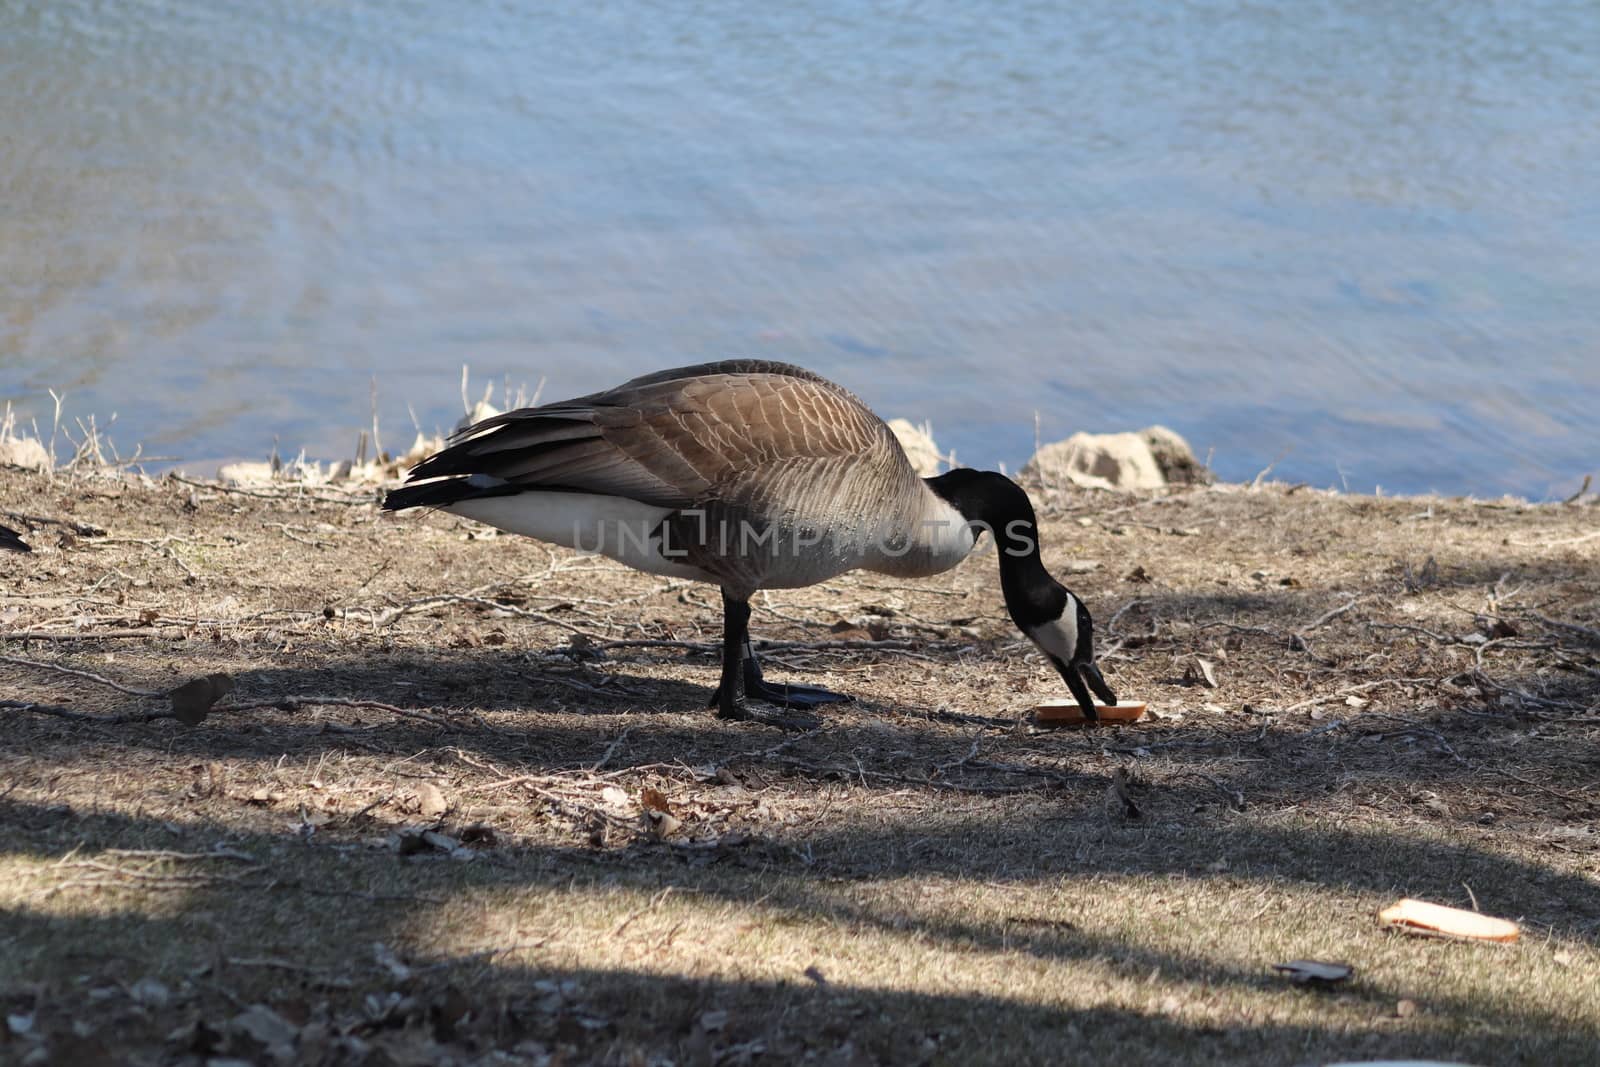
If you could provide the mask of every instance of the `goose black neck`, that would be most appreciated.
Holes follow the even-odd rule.
[[[1047,571],[1041,561],[1036,514],[1026,492],[1003,474],[958,468],[938,477],[925,479],[930,489],[982,530],[987,529],[994,538],[998,552],[1002,591],[1012,620],[1025,631],[1043,623],[1059,619],[1065,607],[1067,592]]]

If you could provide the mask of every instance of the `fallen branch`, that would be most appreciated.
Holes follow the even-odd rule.
[[[442,730],[454,729],[456,724],[428,713],[373,700],[313,695],[292,695],[244,702],[215,704],[209,708],[209,713],[242,712],[269,709],[291,712],[307,707],[345,707],[375,710],[428,723]],[[0,709],[14,710],[106,725],[141,723],[178,717],[172,708],[148,711],[101,714],[85,712],[59,705],[17,700],[0,700]],[[161,697],[167,694],[154,693],[148,695]]]
[[[296,501],[303,500],[347,506],[372,506],[376,504],[376,491],[366,493],[360,498],[326,496],[309,492],[305,486],[297,483],[287,483],[281,492],[269,492],[233,487],[190,479],[174,473],[167,473],[166,478],[179,483],[204,490],[273,501]]]
[[[463,594],[441,594],[421,598],[379,611],[365,607],[352,607],[332,609],[336,618],[360,619],[363,614],[375,629],[386,627],[402,617],[435,607],[453,604],[466,604],[482,607],[514,616],[534,619],[594,639],[581,628],[544,612],[523,608],[486,597]]]
[[[16,700],[0,700],[0,710],[13,710],[105,725],[148,722],[159,719],[175,717],[171,709],[139,713],[124,713],[105,715],[85,712],[59,705]]]
[[[89,537],[104,537],[107,531],[91,524],[78,522],[73,520],[46,517],[15,511],[7,510],[2,513],[13,520],[34,525],[48,525],[62,527],[80,536]]]
[[[864,785],[870,780],[912,785],[919,787],[966,794],[1000,796],[1033,792],[1042,787],[1038,785],[1023,786],[956,782],[889,771],[867,769],[859,764],[854,768],[838,765],[821,764],[791,756],[777,755],[770,757],[772,762],[820,775],[831,775],[846,780],[858,780]],[[964,765],[970,769],[1039,777],[1051,785],[1097,780],[1095,776],[1081,775],[1013,764],[992,763],[967,760]]]
[[[1570,632],[1578,635],[1593,643],[1600,644],[1600,630],[1578,624],[1552,618],[1534,612],[1531,617],[1546,625]]]
[[[171,638],[182,633],[171,628],[151,628],[98,631],[47,631],[31,630],[0,632],[0,641],[73,641],[126,639]]]
[[[1208,773],[1195,769],[1191,769],[1185,773],[1205,781],[1218,791],[1226,800],[1231,810],[1242,812],[1246,807],[1246,800],[1242,791],[1231,788],[1218,779]]]
[[[1513,696],[1525,703],[1556,709],[1584,711],[1592,710],[1579,703],[1572,701],[1559,701],[1535,695],[1524,690],[1498,683],[1479,670],[1473,670],[1469,675],[1477,685]]]
[[[1370,629],[1387,629],[1418,633],[1442,644],[1452,644],[1459,643],[1459,639],[1451,635],[1441,634],[1416,625],[1393,623],[1369,622],[1365,625]]]
[[[166,694],[156,691],[132,688],[104,676],[87,671],[60,665],[0,654],[0,662],[6,662],[21,666],[50,671],[66,675],[84,678],[106,686],[126,694],[144,697],[159,697]]]
[[[1363,601],[1363,597],[1353,597],[1344,603],[1324,613],[1301,629],[1300,633],[1308,633],[1317,629],[1333,619],[1351,610]]]
[[[1570,792],[1555,789],[1536,781],[1525,778],[1509,770],[1491,765],[1484,768],[1494,773],[1509,778],[1526,786],[1567,801],[1587,806],[1594,800],[1592,795],[1575,794]]]
[[[245,852],[223,846],[218,846],[207,852],[183,852],[167,850],[106,849],[100,854],[111,856],[140,859],[179,861],[198,861],[220,859],[255,864],[260,862],[257,857]]]
[[[608,746],[600,758],[589,769],[591,773],[597,772],[607,764],[626,740],[633,727],[629,726],[624,728],[621,732]]]
[[[284,697],[229,704],[225,703],[215,705],[211,708],[212,713],[273,709],[290,712],[297,711],[305,707],[344,707],[382,711],[401,717],[422,721],[441,729],[452,729],[454,724],[431,714],[373,700],[315,695],[293,695]]]

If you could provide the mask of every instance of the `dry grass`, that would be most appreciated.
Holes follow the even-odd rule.
[[[0,1060],[198,1062],[210,1055],[336,1063],[1102,1062],[1299,1063],[1415,1054],[1484,1064],[1582,1062],[1600,1042],[1600,838],[1593,784],[1600,761],[1600,509],[1215,488],[1155,500],[1047,493],[1046,558],[1094,608],[1118,693],[1148,699],[1161,717],[1135,726],[1037,734],[1018,713],[1061,686],[1005,623],[987,556],[918,585],[859,575],[757,604],[757,636],[796,644],[766,660],[860,697],[799,738],[717,720],[701,707],[715,675],[715,591],[646,577],[438,516],[379,519],[370,494],[227,491],[136,478],[56,481],[0,470],[0,520],[24,528],[37,553],[0,559],[0,834],[0,995],[13,1032],[0,1036]],[[1513,948],[1420,941],[1378,931],[1373,912],[1405,894],[1521,919],[1526,938]],[[179,724],[163,693],[213,671],[238,683],[200,726]],[[1346,960],[1358,970],[1349,986],[1321,993],[1277,980],[1269,965],[1295,957]],[[1212,662],[1219,688],[1196,684],[1195,656]]]

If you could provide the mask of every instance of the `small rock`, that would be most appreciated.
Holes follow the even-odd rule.
[[[1102,434],[1076,433],[1066,440],[1042,446],[1022,469],[1022,474],[1049,483],[1067,482],[1088,488],[1124,490],[1160,489],[1174,484],[1208,484],[1211,475],[1195,457],[1186,440],[1166,427],[1152,426],[1137,432]]]
[[[133,1000],[148,1007],[158,1009],[165,1008],[170,1000],[170,991],[164,983],[152,977],[145,977],[134,983],[129,989],[129,994]]]
[[[235,1031],[246,1034],[262,1045],[269,1047],[290,1045],[298,1035],[298,1028],[276,1012],[262,1004],[254,1004],[232,1019],[231,1026]]]

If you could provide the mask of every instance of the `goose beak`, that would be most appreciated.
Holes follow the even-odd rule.
[[[1091,660],[1064,662],[1060,660],[1052,660],[1079,706],[1085,718],[1090,721],[1097,721],[1098,714],[1090,694],[1090,690],[1107,705],[1117,704],[1117,698],[1104,679],[1097,665]]]

